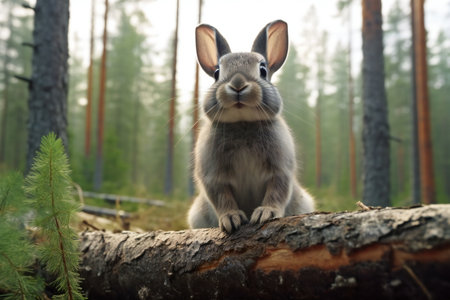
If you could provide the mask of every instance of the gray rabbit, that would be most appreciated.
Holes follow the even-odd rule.
[[[258,223],[274,218],[310,212],[314,210],[314,203],[312,198],[299,184],[296,178],[296,162],[294,142],[289,129],[280,114],[282,109],[282,100],[278,91],[270,82],[273,73],[279,69],[285,61],[288,50],[288,40],[287,25],[284,21],[278,20],[266,25],[255,39],[251,53],[231,53],[228,43],[214,27],[203,24],[196,27],[196,44],[198,60],[204,71],[215,80],[204,100],[203,107],[206,117],[201,129],[195,148],[195,179],[200,193],[189,210],[188,221],[191,228],[218,227],[229,233],[234,231],[247,222]]]

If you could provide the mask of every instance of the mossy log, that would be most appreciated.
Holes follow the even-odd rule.
[[[247,225],[229,236],[218,229],[206,229],[165,232],[161,231],[144,233],[123,232],[115,234],[102,232],[84,232],[81,238],[82,261],[81,266],[82,284],[90,299],[363,299],[448,299],[450,291],[450,205],[432,205],[421,207],[402,209],[390,208],[338,213],[316,213],[272,220],[264,224]]]

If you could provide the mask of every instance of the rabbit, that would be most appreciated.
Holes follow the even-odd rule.
[[[196,46],[198,61],[203,70],[215,80],[204,99],[203,108],[206,117],[201,127],[194,151],[194,176],[199,192],[188,213],[188,222],[191,228],[219,227],[227,233],[232,233],[250,220],[252,224],[265,222],[270,219],[310,212],[314,211],[314,202],[310,194],[301,187],[296,178],[296,162],[294,142],[289,129],[281,115],[282,99],[277,89],[270,82],[272,76],[284,63],[288,50],[288,40],[287,23],[281,20],[277,20],[266,25],[255,39],[251,53],[231,53],[227,42],[217,29],[209,25],[203,24],[196,27]]]

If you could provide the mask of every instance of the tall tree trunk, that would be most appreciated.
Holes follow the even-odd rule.
[[[90,53],[89,60],[88,77],[87,96],[87,100],[85,122],[86,122],[85,129],[85,155],[87,158],[90,154],[91,142],[91,134],[92,128],[91,130],[92,110],[92,98],[93,76],[93,64],[94,46],[95,38],[94,40],[95,28],[95,0],[91,0],[91,20],[90,43]]]
[[[68,80],[68,32],[69,10],[69,0],[37,0],[35,8],[35,15],[33,36],[35,47],[34,47],[32,63],[32,82],[30,86],[28,133],[28,146],[26,172],[30,170],[35,154],[40,145],[41,138],[51,132],[53,132],[61,139],[67,148],[67,102]]]
[[[10,58],[8,54],[12,37],[11,38],[11,34],[5,44],[4,52],[3,69],[3,85],[4,83],[3,92],[3,105],[1,125],[0,138],[0,165],[5,162],[6,150],[6,139],[8,120],[8,115],[9,97],[8,93],[10,76],[8,68]],[[11,32],[12,24],[12,11],[13,3],[8,3],[8,11],[7,15],[6,28]]]
[[[199,64],[196,62],[195,73],[194,93],[193,100],[193,112],[192,143],[192,151],[191,156],[195,152],[193,151],[198,137],[199,127]],[[195,188],[194,186],[193,171],[193,163],[190,168],[189,185],[189,195],[193,197]],[[199,0],[198,7],[198,24],[200,24],[202,17],[202,11],[203,1]]]
[[[104,26],[103,37],[103,48],[101,61],[100,80],[99,103],[98,102],[97,133],[97,146],[96,161],[94,179],[94,189],[98,191],[101,188],[103,180],[103,147],[104,125],[105,94],[106,78],[106,70],[107,48],[107,43],[108,35],[107,28],[108,20],[109,4],[108,0],[105,0]]]
[[[422,201],[427,204],[435,203],[435,193],[433,168],[432,149],[429,105],[428,92],[428,87],[427,64],[426,54],[427,50],[426,45],[426,34],[424,20],[424,0],[413,0],[414,15],[413,30],[414,36],[413,40],[414,44],[415,66],[415,83],[417,102],[418,136],[420,167],[421,191]]]
[[[132,167],[131,174],[133,184],[137,183],[138,174],[138,170],[139,142],[139,134],[140,128],[139,123],[141,106],[140,108],[140,91],[138,88],[137,95],[134,105],[133,120],[132,140],[131,155],[132,155],[131,160]]]
[[[355,139],[353,129],[354,105],[354,88],[352,72],[352,11],[351,13],[352,5],[353,1],[350,1],[348,5],[348,56],[348,80],[349,114],[349,156],[350,178],[350,186],[351,194],[354,199],[357,197],[357,191],[356,168],[356,160]]]
[[[321,127],[322,101],[325,77],[325,70],[326,48],[327,33],[323,32],[320,36],[318,40],[318,46],[321,50],[317,54],[317,91],[318,91],[315,110],[316,109],[315,127],[316,141],[316,187],[320,189],[322,182],[322,129]]]
[[[199,128],[199,65],[200,64],[196,63],[195,78],[194,90],[193,109],[193,146],[197,140]],[[202,11],[203,1],[199,0],[198,6],[198,24],[201,24],[202,15]]]
[[[363,22],[362,27],[363,51],[363,161],[364,182],[363,200],[367,205],[380,206],[386,206],[390,205],[390,181],[389,170],[390,166],[389,149],[389,128],[387,116],[387,104],[384,77],[383,37],[382,26],[381,0],[363,0],[362,3]]]
[[[166,169],[165,188],[164,190],[166,195],[171,195],[173,191],[173,172],[174,150],[174,139],[175,117],[176,95],[176,82],[177,64],[178,42],[178,36],[179,14],[179,0],[177,0],[176,7],[176,24],[174,37],[173,52],[172,72],[171,93],[169,112],[168,144],[167,156]]]
[[[321,131],[321,104],[322,92],[320,87],[319,89],[316,104],[316,106],[315,111],[316,109],[315,125],[316,155],[316,177],[315,179],[317,188],[320,188],[321,184],[322,170],[322,162]]]
[[[415,79],[416,81],[415,51],[415,43],[414,22],[415,18],[414,5],[414,0],[411,0],[411,24],[412,40],[413,46],[411,47],[412,55],[411,54],[412,60],[412,97],[411,101],[412,129],[411,136],[412,134],[412,180],[412,201],[415,205],[421,203],[420,170],[419,148],[418,139],[418,134],[417,103],[416,86]]]

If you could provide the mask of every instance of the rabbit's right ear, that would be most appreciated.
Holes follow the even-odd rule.
[[[196,47],[198,60],[200,64],[203,69],[209,76],[213,77],[215,72],[218,67],[218,63],[220,58],[224,55],[231,52],[231,51],[227,42],[221,34],[213,27],[206,24],[202,24],[196,27]]]

